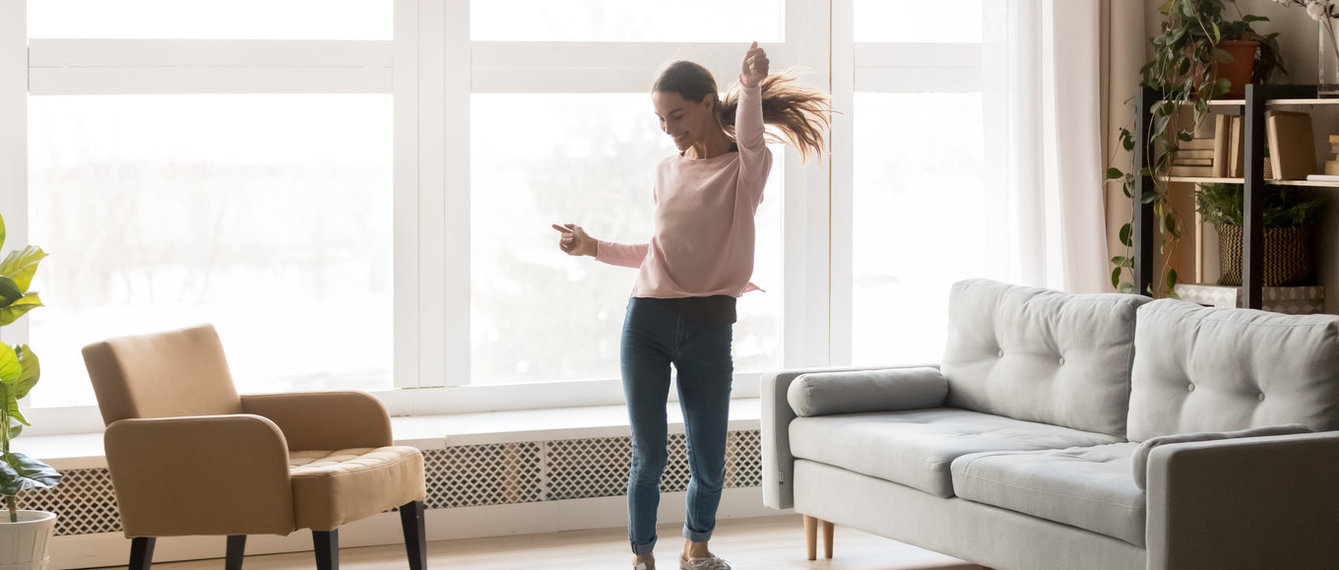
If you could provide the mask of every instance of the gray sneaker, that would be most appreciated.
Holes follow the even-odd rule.
[[[685,558],[681,555],[679,559],[679,565],[681,570],[730,570],[731,567],[729,563],[713,554],[709,554],[707,557],[699,558]]]

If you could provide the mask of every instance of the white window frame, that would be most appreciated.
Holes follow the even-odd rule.
[[[394,41],[188,40],[27,40],[25,2],[0,2],[0,148],[0,187],[27,188],[26,105],[28,94],[281,92],[296,93],[390,93],[394,98],[394,389],[375,392],[397,416],[622,403],[618,379],[470,387],[469,275],[469,238],[470,92],[640,92],[666,56],[686,47],[718,75],[737,68],[743,44],[696,44],[592,42],[470,42],[468,0],[394,0]],[[910,44],[854,44],[852,0],[822,2],[786,1],[784,42],[764,44],[776,68],[796,63],[812,69],[805,80],[832,91],[836,110],[829,158],[804,164],[793,150],[786,150],[783,215],[783,368],[847,364],[851,360],[852,143],[850,110],[855,90],[896,91],[911,83],[930,82],[935,89],[969,88],[980,66],[979,51]],[[96,406],[28,409],[41,433],[97,432],[102,426]],[[12,243],[27,243],[27,212],[27,192],[0,192]],[[759,373],[736,375],[735,398],[757,397]],[[6,342],[26,342],[26,324],[6,329]]]

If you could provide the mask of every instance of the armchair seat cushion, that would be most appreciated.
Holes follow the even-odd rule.
[[[370,516],[386,510],[386,505],[401,505],[425,498],[423,455],[418,449],[406,446],[388,446],[376,448],[357,448],[328,451],[317,450],[293,451],[290,456],[296,527],[324,531],[333,530],[342,524]]]
[[[1025,452],[996,452],[972,454],[957,458],[952,464],[953,486],[959,497],[1099,533],[1139,546],[1145,545],[1146,495],[1134,482],[1130,474],[1132,456],[1138,444],[1126,442],[1088,447]]]
[[[789,432],[792,452],[795,457],[823,463],[908,486],[942,497],[955,496],[950,465],[957,457],[972,453],[991,451],[1023,451],[1097,445],[1119,441],[1117,437],[1051,425],[1018,420],[991,414],[951,408],[807,417],[797,418],[790,423]]]

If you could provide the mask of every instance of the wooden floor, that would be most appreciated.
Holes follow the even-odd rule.
[[[826,561],[821,559],[813,562],[805,560],[802,523],[799,515],[776,517],[719,521],[711,548],[738,569],[908,570],[912,569],[977,570],[981,568],[949,557],[850,529],[836,527],[834,559]],[[632,557],[622,528],[533,535],[433,542],[429,544],[429,567],[435,569],[465,568],[487,570],[552,569],[629,569]],[[402,545],[341,549],[340,561],[342,570],[403,570],[407,565]],[[246,570],[308,569],[314,567],[313,554],[307,552],[247,557],[244,566]],[[682,545],[680,525],[670,524],[660,527],[659,569],[677,570],[676,556]],[[164,570],[215,570],[222,567],[222,560],[216,560],[155,564],[153,568]]]

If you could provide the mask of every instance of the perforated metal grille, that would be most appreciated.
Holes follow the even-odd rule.
[[[109,472],[106,468],[76,469],[64,471],[60,483],[52,489],[26,491],[17,496],[18,509],[39,510],[57,513],[58,517],[54,533],[58,536],[121,532],[122,526]]]
[[[536,502],[542,499],[541,441],[516,443],[457,446],[425,451],[425,477],[427,481],[428,497],[425,505],[431,509]]]
[[[625,495],[631,447],[628,437],[618,437],[456,446],[424,451],[429,509],[436,509],[620,496]],[[59,516],[55,532],[58,536],[122,532],[122,526],[109,472],[104,468],[66,470],[60,484],[53,489],[28,491],[18,495],[18,508],[56,512]],[[734,431],[727,435],[725,488],[758,487],[761,483],[760,431]],[[689,476],[683,434],[674,434],[667,439],[668,462],[661,487],[664,492],[684,492]]]

